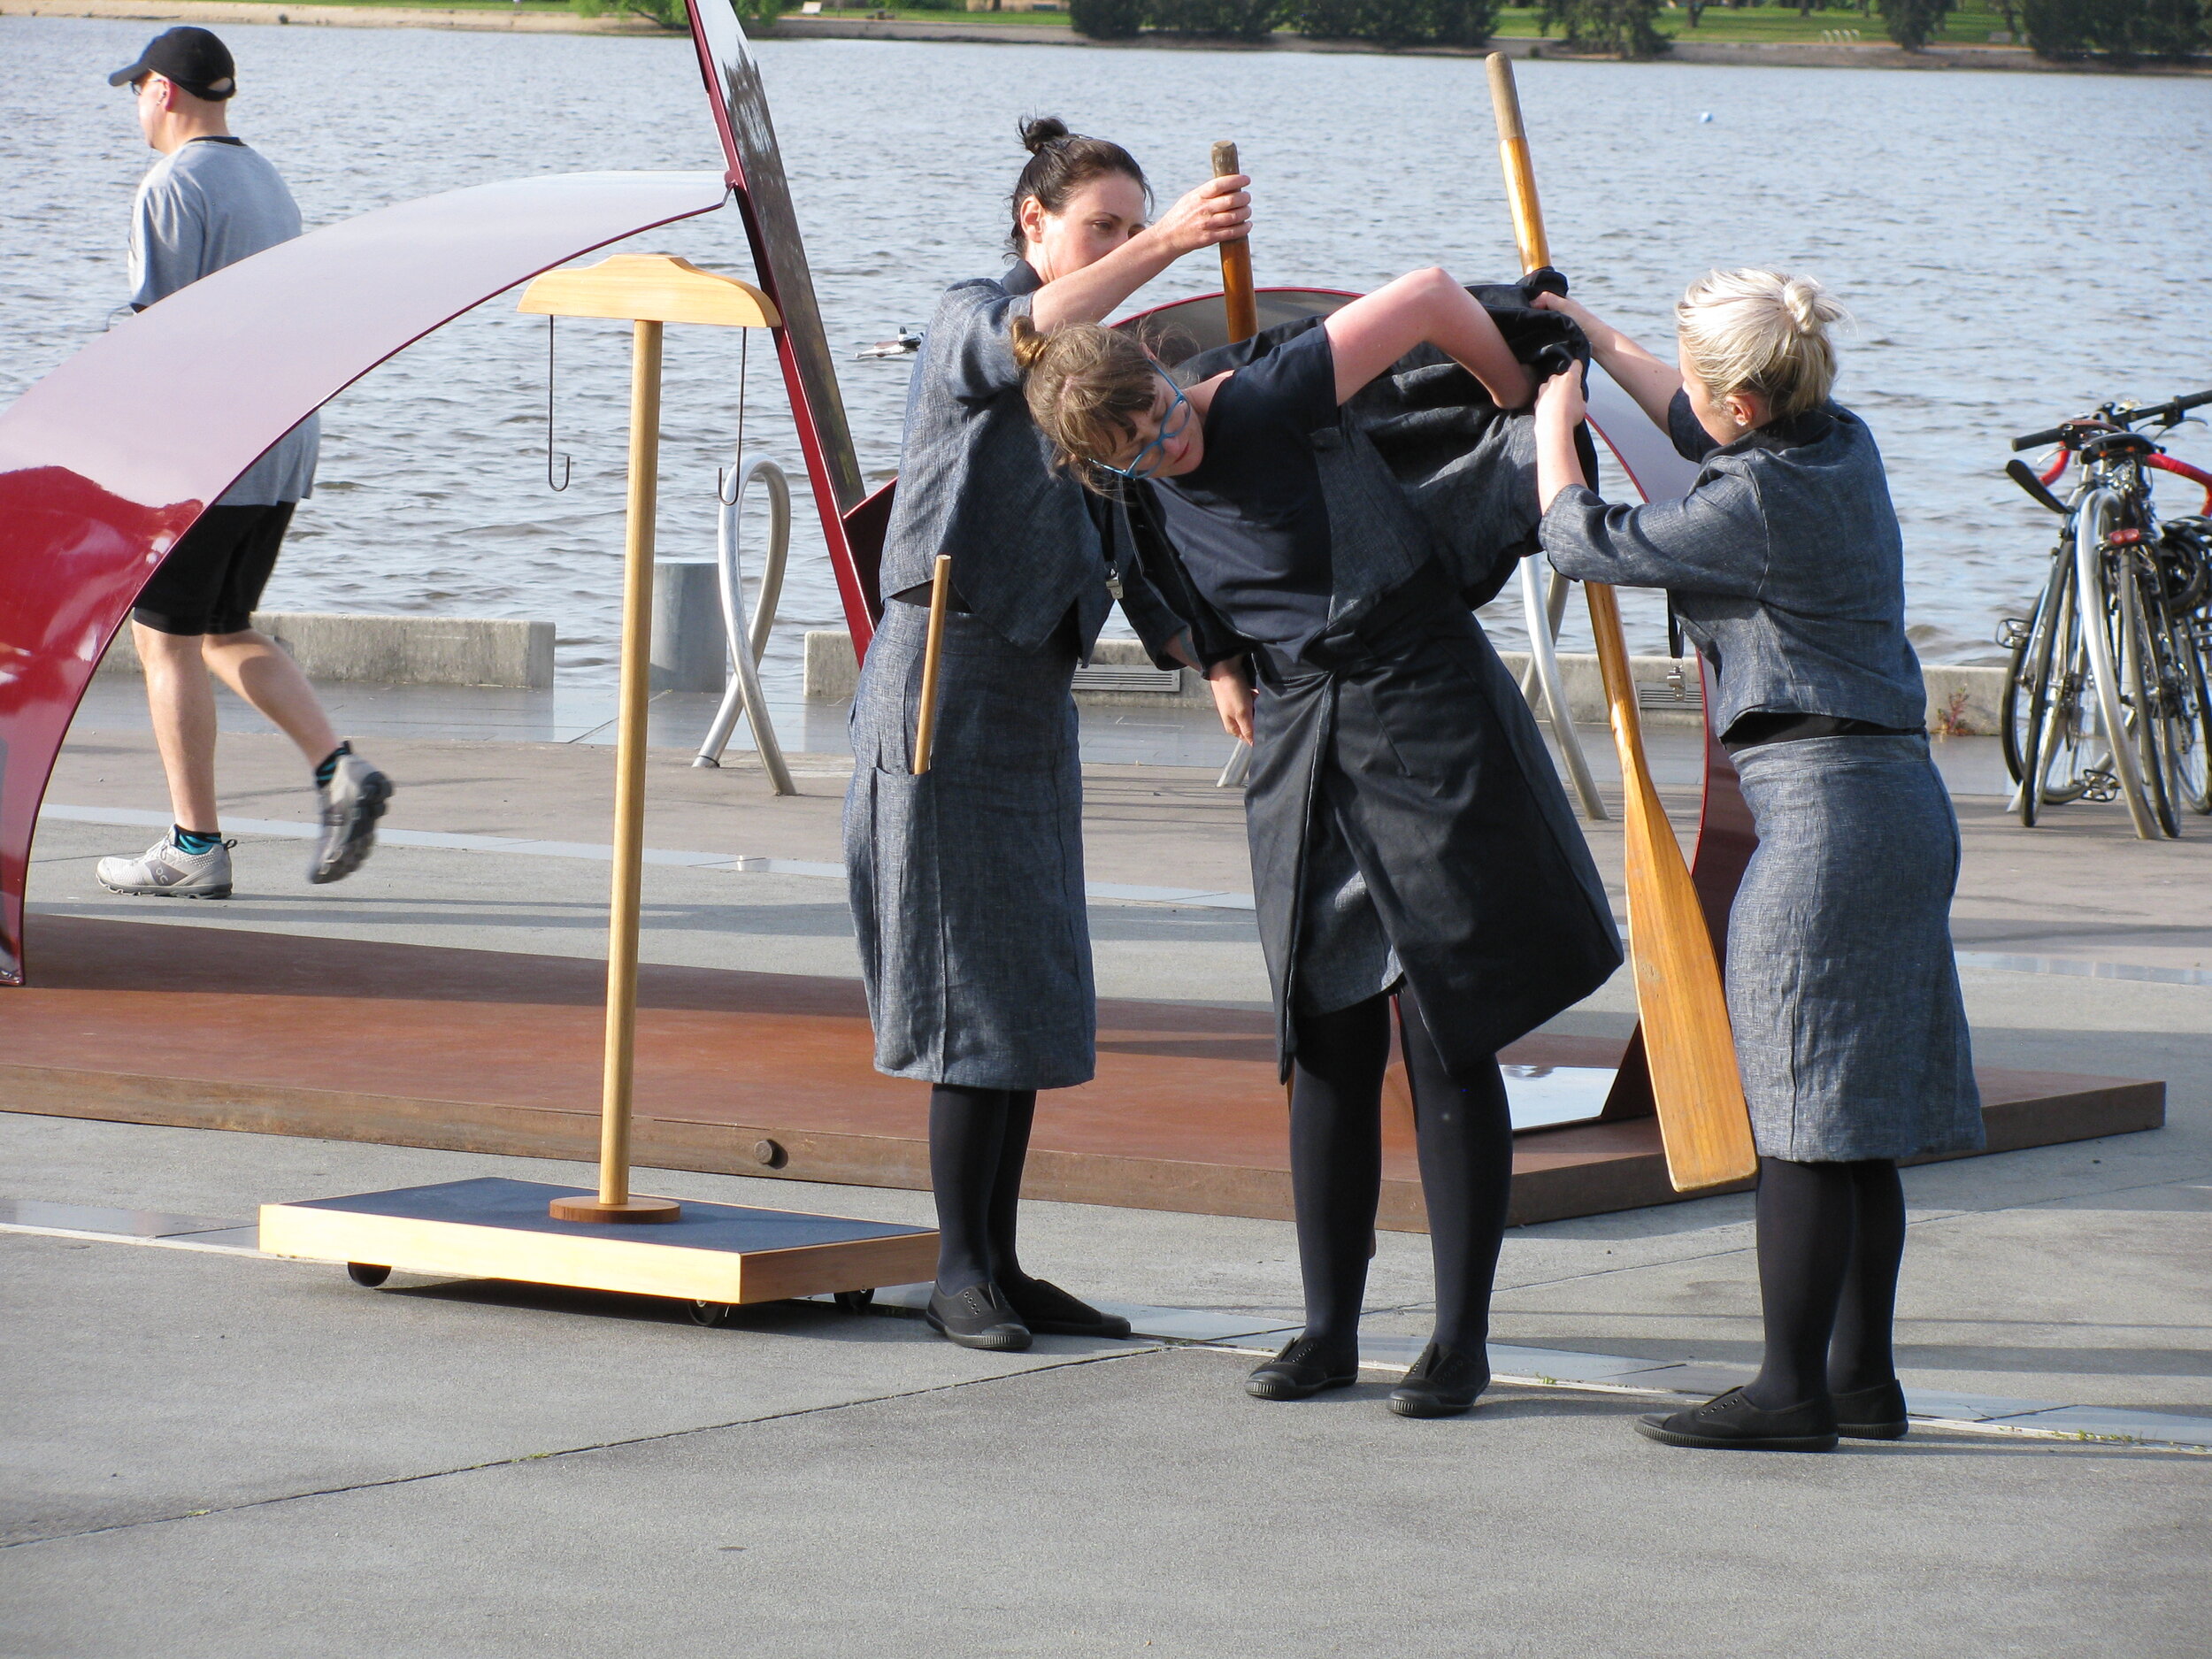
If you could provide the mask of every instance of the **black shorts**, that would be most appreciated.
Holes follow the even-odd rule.
[[[179,635],[220,634],[245,632],[272,572],[296,503],[212,507],[204,510],[142,588],[132,612],[134,620],[157,632]]]

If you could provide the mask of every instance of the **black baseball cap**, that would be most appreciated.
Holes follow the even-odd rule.
[[[193,26],[170,28],[150,42],[136,61],[108,76],[110,86],[124,86],[150,73],[159,74],[202,100],[225,101],[236,91],[234,62],[227,46],[211,32]]]

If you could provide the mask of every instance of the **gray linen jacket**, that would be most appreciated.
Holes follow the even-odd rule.
[[[1139,576],[1118,515],[1053,462],[1050,446],[1030,418],[1007,334],[1013,317],[1026,314],[1040,279],[1025,262],[1017,262],[1002,278],[964,280],[946,290],[931,323],[910,381],[899,480],[887,527],[879,583],[884,599],[929,582],[939,554],[951,555],[953,584],[964,605],[1017,649],[1037,650],[1073,612],[1079,653],[1087,659],[1115,598],[1156,659],[1181,626]]]
[[[1681,393],[1670,410],[1670,434],[1681,454],[1704,466],[1686,496],[1635,505],[1609,505],[1586,488],[1563,489],[1542,520],[1539,537],[1555,568],[1574,579],[1667,589],[1686,632],[1713,666],[1720,687],[1713,728],[1724,733],[1743,713],[1772,711],[1825,715],[1908,730],[1924,725],[1926,696],[1917,659],[1905,634],[1901,536],[1876,442],[1862,420],[1835,403],[1722,447],[1698,425]]]

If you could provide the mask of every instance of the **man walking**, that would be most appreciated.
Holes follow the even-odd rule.
[[[309,683],[287,653],[250,625],[297,502],[311,493],[320,433],[312,414],[262,456],[180,538],[139,595],[131,620],[174,814],[173,828],[142,856],[102,858],[96,872],[104,887],[122,894],[218,899],[232,894],[231,844],[221,837],[215,798],[216,709],[211,672],[292,738],[313,767],[323,827],[308,879],[326,884],[353,872],[368,855],[392,784],[335,734]],[[149,145],[163,155],[139,186],[130,242],[133,309],[142,311],[208,274],[301,234],[301,213],[272,164],[228,132],[226,106],[236,86],[232,54],[211,32],[189,27],[168,29],[108,81],[134,88],[140,126]],[[179,419],[188,419],[196,387],[156,388],[179,398]]]

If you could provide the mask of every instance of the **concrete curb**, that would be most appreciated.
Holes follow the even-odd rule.
[[[386,684],[544,688],[553,684],[555,624],[521,619],[256,612],[251,625],[280,643],[311,680]],[[96,672],[101,674],[142,675],[132,629],[120,627]]]
[[[1998,733],[2006,669],[1994,665],[1928,665],[1922,670],[1927,691],[1926,721],[1932,733],[1985,737]],[[1080,705],[1161,707],[1179,703],[1210,708],[1212,699],[1201,676],[1187,669],[1179,671],[1172,686],[1156,670],[1158,689],[1109,686],[1108,677],[1118,671],[1125,677],[1150,669],[1150,661],[1137,641],[1100,640],[1090,669],[1079,671],[1075,700]],[[1703,716],[1698,674],[1694,661],[1654,656],[1631,657],[1643,721],[1652,726],[1701,726]],[[853,696],[858,674],[847,631],[816,629],[805,635],[804,695],[810,699],[841,701]],[[1605,726],[1609,718],[1597,658],[1592,654],[1563,654],[1559,662],[1573,720],[1578,725]],[[1529,660],[1525,653],[1500,652],[1506,668],[1518,680],[1525,674]]]

